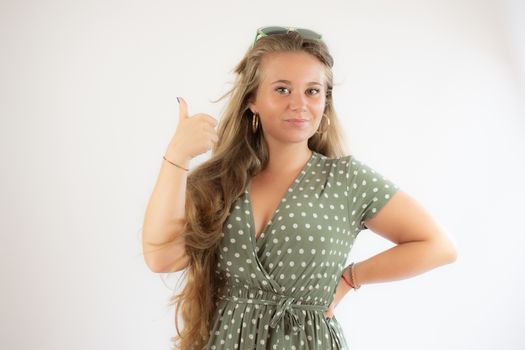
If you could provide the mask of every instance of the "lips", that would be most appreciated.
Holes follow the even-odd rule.
[[[296,118],[292,119],[289,119],[285,121],[290,125],[294,127],[301,128],[306,128],[309,124],[306,122],[309,120],[305,119]]]

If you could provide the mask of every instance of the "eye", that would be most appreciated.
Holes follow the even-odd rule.
[[[320,89],[316,88],[312,88],[307,90],[309,95],[316,95],[320,93]],[[283,90],[288,90],[288,88],[286,87],[277,87],[275,90],[279,92],[281,92]]]

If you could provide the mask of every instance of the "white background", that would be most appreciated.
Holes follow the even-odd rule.
[[[391,179],[428,209],[456,243],[459,251],[459,260],[408,280],[365,285],[358,291],[349,293],[334,310],[352,350],[381,349],[524,350],[523,316],[525,312],[525,231],[523,223],[525,164],[525,4],[521,1],[475,0],[385,1],[229,1],[0,1],[0,148],[1,152],[0,349],[169,349],[174,331],[174,308],[166,307],[169,295],[185,281],[180,273],[165,275],[150,272],[143,261],[140,238],[144,212],[159,171],[163,155],[178,123],[177,95],[188,101],[190,114],[205,112],[218,119],[225,102],[211,103],[231,87],[233,68],[250,46],[257,26],[286,25],[311,28],[322,33],[335,59],[334,103],[348,138],[349,148],[357,157]],[[360,234],[347,262],[360,261],[392,246],[367,229]],[[209,152],[191,161],[192,168],[209,157]]]

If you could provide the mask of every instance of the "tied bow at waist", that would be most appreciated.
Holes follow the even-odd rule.
[[[279,299],[278,301],[274,300],[269,300],[257,298],[246,298],[231,296],[221,296],[217,299],[231,301],[236,303],[240,303],[264,305],[275,305],[277,306],[276,310],[271,319],[269,326],[275,328],[279,326],[282,319],[290,330],[291,329],[295,335],[300,331],[304,331],[304,323],[302,322],[295,309],[304,310],[325,311],[329,307],[325,305],[303,304],[294,303],[295,299],[294,297],[276,294]]]

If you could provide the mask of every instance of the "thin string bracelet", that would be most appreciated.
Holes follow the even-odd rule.
[[[163,159],[175,166],[186,171],[189,171],[189,169],[187,169],[170,161],[164,156],[163,155]]]
[[[344,275],[344,274],[343,272],[342,277],[343,279],[348,286],[353,289],[354,288],[350,282]]]

